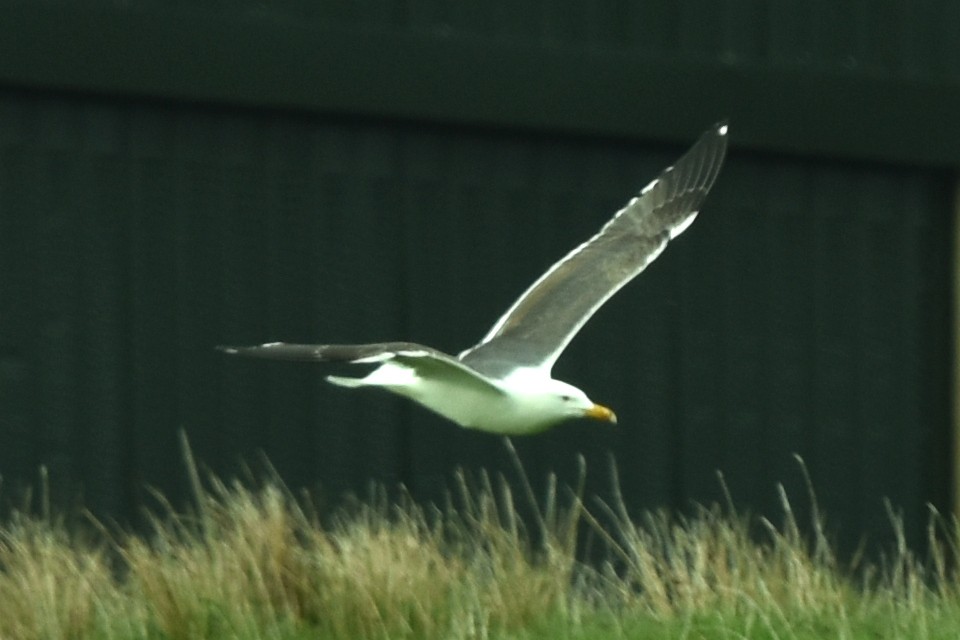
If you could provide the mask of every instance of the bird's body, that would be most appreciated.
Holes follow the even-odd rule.
[[[570,418],[585,417],[615,422],[614,412],[589,400],[582,390],[551,377],[551,367],[575,334],[605,301],[656,259],[669,243],[692,223],[724,160],[727,136],[727,123],[720,123],[708,132],[675,164],[648,185],[593,236],[551,267],[519,298],[479,343],[455,357],[426,346],[405,342],[352,345],[306,345],[271,343],[250,347],[220,347],[228,353],[274,359],[345,362],[378,366],[363,378],[328,376],[329,382],[346,387],[376,386],[407,397],[464,427],[510,435],[536,433]]]

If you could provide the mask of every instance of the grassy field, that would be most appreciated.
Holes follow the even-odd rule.
[[[619,500],[587,510],[574,495],[571,509],[559,510],[554,492],[540,502],[529,528],[520,523],[513,494],[504,483],[481,477],[472,490],[464,480],[454,494],[458,508],[423,509],[406,500],[394,505],[375,495],[330,521],[319,522],[304,501],[295,500],[276,482],[254,489],[211,481],[201,490],[196,479],[197,507],[193,515],[162,514],[154,519],[152,536],[103,534],[93,543],[49,517],[15,516],[0,529],[0,638],[241,638],[429,638],[606,639],[622,638],[911,639],[960,637],[960,582],[948,567],[954,544],[936,544],[929,560],[921,564],[903,547],[885,566],[861,571],[855,580],[838,566],[822,535],[803,541],[784,496],[784,526],[759,521],[766,535],[748,535],[749,522],[718,508],[703,508],[695,518],[680,519],[657,513],[632,523]],[[610,563],[587,567],[576,561],[577,536],[587,529],[610,546]],[[533,499],[527,486],[519,494],[525,502]]]

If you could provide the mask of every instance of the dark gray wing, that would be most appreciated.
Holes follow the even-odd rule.
[[[680,234],[694,219],[702,202],[716,179],[726,153],[728,128],[727,122],[720,122],[704,134],[679,161],[646,186],[595,235],[555,264],[530,287],[498,321],[478,345],[460,354],[460,359],[466,364],[488,375],[496,375],[509,367],[524,366],[550,368],[573,337],[605,301],[636,276],[662,252],[670,240]]]
[[[442,358],[453,359],[449,355],[427,346],[409,342],[396,342],[350,345],[328,345],[292,344],[275,342],[255,346],[243,347],[222,346],[216,347],[227,354],[269,359],[296,361],[316,361],[362,363],[374,363],[387,360],[405,352],[425,353]]]
[[[491,379],[454,357],[427,346],[409,342],[396,342],[350,345],[335,344],[329,345],[293,344],[274,342],[250,347],[217,346],[217,349],[227,354],[268,359],[317,362],[341,362],[363,364],[376,364],[392,360],[415,371],[421,377],[457,381],[465,388],[481,388],[501,394],[505,391]],[[350,387],[358,386],[362,380],[337,376],[327,376],[328,380],[338,385]]]

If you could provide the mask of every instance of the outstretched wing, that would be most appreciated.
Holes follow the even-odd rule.
[[[467,388],[483,389],[487,392],[502,394],[504,390],[492,380],[459,360],[434,348],[412,342],[395,342],[349,345],[337,344],[327,345],[293,344],[275,342],[248,347],[218,346],[219,350],[228,354],[267,359],[315,362],[341,362],[357,364],[380,364],[390,361],[421,379],[445,380]],[[349,378],[338,376],[328,376],[328,380],[341,386],[353,387],[366,385],[391,386],[396,380],[391,378],[399,370],[395,367],[384,369],[383,375],[364,378]]]
[[[216,347],[227,354],[268,359],[296,361],[315,361],[361,363],[376,363],[391,359],[404,352],[417,352],[434,355],[443,358],[452,359],[450,356],[430,347],[410,342],[394,342],[363,344],[337,344],[327,345],[293,344],[277,342],[245,347],[221,346]]]
[[[726,152],[728,127],[726,122],[721,122],[705,133],[679,161],[646,186],[595,235],[555,264],[530,287],[498,321],[478,345],[460,354],[460,360],[490,376],[508,364],[550,369],[570,341],[601,305],[661,254],[668,243],[691,224],[719,172]]]

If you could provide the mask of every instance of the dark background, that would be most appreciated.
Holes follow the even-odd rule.
[[[834,3],[660,2],[447,3],[385,0],[364,6],[333,2],[51,2],[5,2],[0,16],[0,499],[15,504],[45,465],[56,505],[85,505],[99,516],[130,523],[153,487],[178,504],[190,493],[176,434],[182,429],[209,470],[229,478],[265,455],[291,488],[310,487],[326,505],[378,482],[405,485],[419,499],[440,500],[457,467],[501,469],[516,478],[499,437],[464,431],[386,393],[345,391],[323,383],[324,367],[224,358],[213,346],[271,341],[354,342],[409,338],[455,353],[473,343],[543,270],[584,239],[720,117],[731,119],[731,155],[696,224],[638,279],[605,306],[566,351],[554,372],[618,412],[618,427],[578,421],[514,443],[538,493],[550,471],[573,483],[580,454],[588,466],[588,492],[609,496],[610,460],[615,460],[630,509],[680,508],[721,499],[720,470],[738,507],[781,521],[777,484],[782,482],[801,516],[810,506],[795,452],[804,458],[832,535],[845,550],[891,537],[884,498],[904,515],[910,542],[921,543],[929,505],[949,514],[953,495],[952,412],[955,168],[960,157],[960,11],[950,2],[851,8]]]

